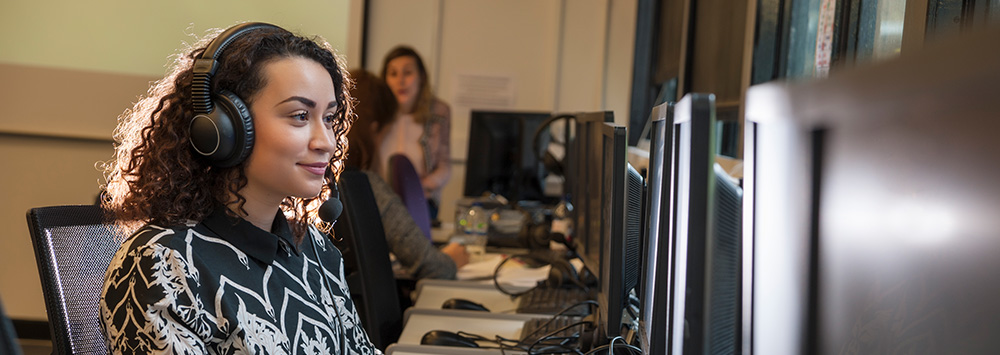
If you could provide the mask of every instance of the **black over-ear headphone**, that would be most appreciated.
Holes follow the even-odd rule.
[[[249,155],[254,143],[254,129],[249,107],[236,95],[226,90],[212,91],[211,81],[219,66],[218,58],[229,44],[240,36],[256,29],[267,28],[282,29],[277,26],[265,23],[253,22],[234,26],[224,31],[210,43],[200,57],[196,59],[193,68],[192,99],[195,115],[191,120],[189,139],[194,150],[198,154],[206,157],[213,166],[222,167],[231,167],[240,163]]]
[[[564,130],[564,140],[562,144],[569,144],[570,128],[568,124],[570,120],[576,121],[576,116],[569,114],[563,114],[548,118],[540,124],[533,134],[532,141],[533,152],[538,162],[543,163],[544,167],[550,172],[560,176],[564,176],[564,167],[562,162],[554,157],[548,150],[540,151],[539,143],[538,141],[544,131],[545,133],[548,127],[556,121],[563,120],[568,123]]]
[[[546,280],[546,285],[551,288],[557,288],[574,286],[583,289],[588,288],[580,280],[578,273],[573,265],[564,259],[558,258],[554,258],[551,261],[549,274]]]

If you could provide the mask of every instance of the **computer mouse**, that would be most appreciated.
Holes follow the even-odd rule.
[[[441,330],[433,330],[424,334],[421,340],[420,344],[425,345],[454,346],[452,347],[467,347],[478,348],[479,346],[475,341],[466,337],[453,332]]]
[[[445,301],[442,305],[442,309],[450,309],[471,310],[478,311],[491,312],[487,308],[480,304],[469,300],[456,298],[452,298]]]

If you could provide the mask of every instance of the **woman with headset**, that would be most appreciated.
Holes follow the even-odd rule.
[[[347,353],[378,354],[360,323],[344,276],[341,255],[327,235],[339,211],[335,181],[343,166],[352,114],[349,77],[327,42],[298,36],[273,25],[246,22],[195,44],[186,54],[178,56],[168,76],[153,84],[147,95],[120,117],[115,158],[106,167],[108,183],[104,206],[113,212],[121,227],[135,230],[113,258],[106,275],[100,303],[103,330],[113,353]],[[322,211],[331,211],[322,222],[318,218]]]

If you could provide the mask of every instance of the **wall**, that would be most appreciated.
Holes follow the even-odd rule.
[[[430,72],[432,86],[439,97],[452,105],[451,148],[452,176],[443,193],[440,217],[447,224],[454,213],[454,202],[462,196],[470,112],[473,108],[557,112],[610,110],[615,112],[615,121],[620,124],[628,122],[636,7],[636,1],[584,0],[417,0],[370,0],[368,51],[365,68],[375,73],[381,72],[383,56],[395,45],[406,44],[415,48],[422,56]],[[464,75],[480,75],[510,79],[513,84],[513,101],[508,105],[482,105],[471,107],[460,102],[460,78]]]
[[[45,205],[93,203],[102,176],[94,164],[110,159],[112,152],[111,136],[117,117],[146,91],[150,82],[162,76],[170,55],[211,28],[227,27],[241,21],[261,21],[274,23],[296,32],[321,35],[349,59],[358,46],[348,46],[348,42],[361,42],[348,36],[348,24],[361,18],[357,15],[349,17],[349,8],[358,14],[360,0],[297,0],[277,2],[262,0],[235,1],[231,0],[209,1],[182,0],[166,2],[79,1],[58,0],[41,2],[25,1],[4,1],[0,6],[0,68],[0,200],[0,294],[6,311],[14,319],[45,320],[46,314],[25,217],[28,208]]]

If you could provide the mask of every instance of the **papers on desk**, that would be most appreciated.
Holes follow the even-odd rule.
[[[542,267],[534,268],[529,267],[518,260],[508,260],[497,275],[497,279],[499,283],[515,286],[526,287],[534,287],[539,281],[548,278],[550,266],[547,265]],[[480,257],[474,258],[470,263],[460,268],[457,273],[457,280],[480,280],[491,282],[497,266],[507,255],[494,253],[487,253]]]

